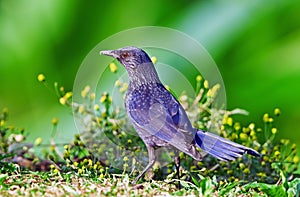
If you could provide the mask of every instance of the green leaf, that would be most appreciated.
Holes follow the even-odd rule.
[[[287,195],[286,190],[282,184],[281,185],[271,184],[262,183],[252,182],[254,183],[250,183],[246,185],[245,184],[245,189],[248,190],[251,188],[252,189],[257,189],[263,192],[269,196],[278,197],[286,197]]]
[[[231,189],[232,189],[238,185],[238,182],[231,182],[233,183],[228,183],[225,187],[220,190],[218,194],[220,195],[218,196],[223,196],[228,193],[229,193]]]
[[[4,182],[8,176],[8,174],[0,174],[0,186],[1,184],[4,188],[8,188],[7,184],[4,183]]]
[[[193,176],[191,176],[193,183],[198,187],[200,187],[200,184],[198,180]]]
[[[300,194],[300,178],[297,178],[292,181],[288,183],[289,189],[288,187],[287,194],[290,197],[295,196],[299,196]]]
[[[209,178],[205,178],[201,180],[200,185],[201,192],[203,195],[204,196],[211,196],[215,189],[215,185],[213,181]]]

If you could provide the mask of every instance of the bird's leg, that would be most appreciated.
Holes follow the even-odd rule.
[[[178,182],[178,189],[181,189],[180,180],[179,182],[180,178],[180,158],[179,153],[176,149],[175,152],[175,156],[174,160],[176,171]]]
[[[154,148],[153,147],[148,145],[147,147],[148,151],[148,157],[149,159],[148,164],[143,170],[135,179],[132,183],[133,184],[135,184],[145,173],[147,171],[154,165],[156,159],[155,154]]]

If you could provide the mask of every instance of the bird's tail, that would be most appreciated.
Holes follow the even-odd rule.
[[[249,154],[255,156],[260,156],[260,154],[256,151],[236,143],[223,138],[214,134],[200,130],[199,129],[196,133],[195,137],[195,141],[198,146],[205,152],[221,160],[227,160],[225,161],[233,160],[245,154]]]

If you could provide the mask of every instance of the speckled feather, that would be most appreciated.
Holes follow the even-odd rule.
[[[187,154],[198,160],[201,159],[201,155],[195,148],[194,139],[195,131],[189,121],[186,121],[187,115],[179,103],[169,91],[160,83],[155,83],[149,82],[142,85],[127,93],[126,100],[126,105],[127,113],[141,138],[144,139],[153,146],[166,146],[170,144],[181,150]]]
[[[131,92],[127,94],[126,104],[127,102],[128,104],[127,110],[130,112],[137,110],[148,112],[151,106],[152,106],[156,103],[160,103],[161,105],[165,106],[166,110],[168,110],[171,116],[174,121],[172,122],[176,125],[178,125],[178,103],[163,85],[159,83],[153,83],[149,82],[140,86]],[[139,122],[140,125],[144,125],[149,123],[149,115],[148,113],[145,117],[146,119]],[[171,114],[170,112],[176,111],[176,114]],[[140,117],[134,117],[134,119],[138,119]]]

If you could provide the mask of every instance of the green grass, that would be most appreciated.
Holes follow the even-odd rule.
[[[99,196],[118,196],[122,195],[131,196],[160,196],[164,195],[185,196],[189,195],[194,196],[279,196],[294,196],[299,195],[299,191],[300,179],[298,178],[288,182],[282,177],[281,182],[273,184],[269,184],[253,182],[246,184],[242,181],[230,182],[220,185],[215,178],[213,179],[202,177],[201,181],[192,183],[188,181],[180,180],[181,189],[177,188],[178,179],[168,179],[161,181],[151,180],[134,186],[130,184],[131,179],[129,178],[127,174],[111,174],[107,177],[97,177],[89,178],[83,174],[79,176],[73,173],[58,174],[51,172],[42,172],[22,171],[9,176],[6,174],[2,174],[0,178],[1,186],[0,195],[5,196],[39,196],[43,195],[66,196],[88,196],[92,195]]]

